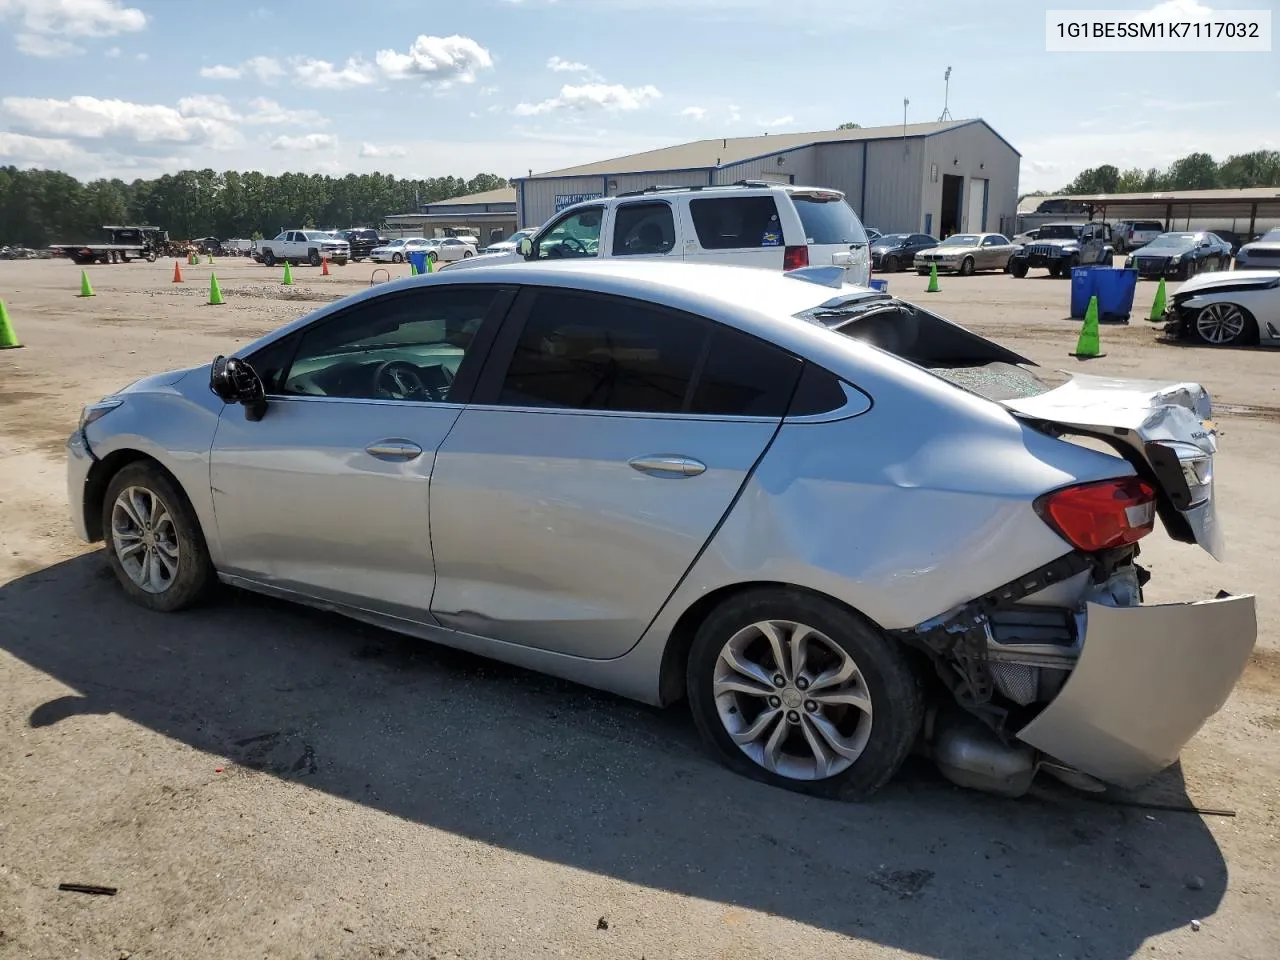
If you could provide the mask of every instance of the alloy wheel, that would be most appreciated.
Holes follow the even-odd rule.
[[[1205,342],[1214,345],[1224,345],[1237,341],[1243,334],[1246,324],[1244,313],[1239,307],[1228,303],[1213,303],[1202,308],[1196,317],[1195,324],[1197,332]]]
[[[114,502],[111,518],[111,534],[112,546],[126,575],[141,589],[152,594],[163,594],[172,584],[178,573],[180,560],[180,551],[175,525],[169,509],[155,492],[145,487],[131,486],[121,491]]]
[[[713,691],[717,713],[727,734],[744,754],[767,771],[794,780],[822,780],[844,772],[862,755],[871,734],[873,706],[865,678],[852,657],[829,637],[806,625],[791,621],[772,620],[753,623],[734,634],[719,651],[713,676]]]

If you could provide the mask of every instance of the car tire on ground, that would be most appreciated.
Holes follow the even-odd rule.
[[[1247,310],[1235,304],[1224,302],[1213,302],[1200,309],[1189,326],[1193,338],[1203,344],[1210,346],[1235,347],[1256,343],[1258,336],[1258,327],[1255,319]]]
[[[309,249],[307,258],[308,262],[311,266],[321,266],[321,257],[319,251],[313,248],[314,249]]]
[[[136,461],[123,467],[108,483],[102,506],[102,523],[109,563],[126,594],[135,602],[153,611],[172,612],[192,605],[204,597],[215,582],[215,574],[201,528],[187,497],[169,474],[153,461]]]
[[[1009,272],[1016,278],[1026,278],[1028,271],[1028,266],[1025,261],[1012,261],[1009,267]]]
[[[1079,266],[1079,255],[1072,255],[1067,260],[1061,269],[1062,275],[1069,280],[1072,276],[1072,272],[1075,267]]]
[[[427,261],[433,264],[437,261],[438,256],[436,252],[429,250],[426,254]]]
[[[972,276],[975,271],[975,262],[973,257],[965,257],[962,261],[959,270],[960,276]]]
[[[899,262],[896,256],[887,256],[882,263],[882,272],[896,272],[899,268]]]
[[[392,262],[398,264],[403,262],[404,260],[403,254],[397,252],[392,255]]]
[[[334,261],[337,266],[345,266],[348,262],[347,258],[338,258]]]
[[[275,265],[276,261],[275,257],[272,251],[269,249],[263,252],[262,259],[263,264],[268,267],[272,267]]]
[[[713,610],[698,628],[689,653],[686,686],[694,720],[705,742],[727,767],[751,779],[803,793],[835,799],[856,800],[868,797],[895,775],[921,729],[924,707],[922,682],[905,649],[852,610],[826,597],[790,587],[754,589],[730,598]]]
[[[463,259],[471,258],[473,255],[472,251],[466,250],[463,254]]]

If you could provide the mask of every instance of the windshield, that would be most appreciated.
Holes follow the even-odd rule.
[[[1057,225],[1047,225],[1040,227],[1037,239],[1074,239],[1078,237],[1080,232],[1080,227],[1067,224],[1061,224]]]
[[[875,246],[896,246],[905,242],[909,239],[909,235],[903,234],[887,234],[875,239],[872,244]]]
[[[802,224],[807,242],[815,244],[838,244],[842,245],[867,244],[868,237],[859,219],[843,197],[837,194],[791,194]]]
[[[976,235],[962,234],[960,235],[954,235],[941,242],[940,246],[977,246],[980,238]]]
[[[303,233],[306,240],[313,241],[332,241],[336,238],[328,233],[320,231],[304,231]]]
[[[1156,238],[1147,245],[1148,249],[1157,248],[1178,248],[1185,247],[1195,242],[1197,238],[1195,234],[1185,233],[1181,234],[1167,233]]]

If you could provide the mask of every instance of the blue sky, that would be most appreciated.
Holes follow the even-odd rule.
[[[1280,54],[1050,54],[1045,52],[1045,8],[1151,8],[1157,1],[985,0],[951,3],[923,0],[459,0],[272,0],[0,0],[0,163],[58,168],[80,176],[150,176],[187,167],[340,173],[379,170],[405,176],[525,174],[701,138],[827,129],[849,120],[866,126],[901,123],[905,97],[911,122],[937,119],[943,108],[943,71],[952,66],[950,112],[956,118],[983,117],[1023,153],[1021,189],[1054,189],[1090,165],[1161,166],[1195,149],[1216,155],[1280,146]],[[1166,0],[1165,12],[1195,17],[1206,5],[1198,0]],[[1216,9],[1274,8],[1274,0],[1229,0]]]

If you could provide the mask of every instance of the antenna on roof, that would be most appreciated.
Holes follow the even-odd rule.
[[[949,121],[953,119],[949,111],[949,80],[952,70],[951,66],[947,66],[944,76],[945,91],[944,94],[944,110],[939,118],[939,122]]]
[[[907,137],[907,109],[909,105],[909,99],[904,97],[903,104],[904,109],[903,132],[903,136],[904,142]]]

